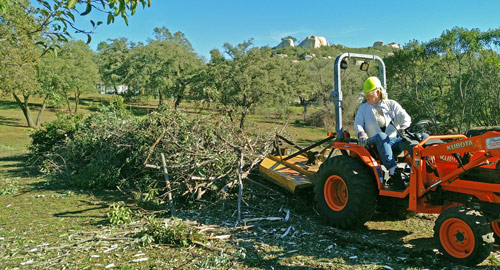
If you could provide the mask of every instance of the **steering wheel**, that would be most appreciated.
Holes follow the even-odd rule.
[[[413,124],[408,128],[404,130],[404,133],[402,137],[405,139],[415,140],[419,142],[423,140],[422,133],[426,133],[427,128],[430,124],[430,120],[422,120],[418,122]]]

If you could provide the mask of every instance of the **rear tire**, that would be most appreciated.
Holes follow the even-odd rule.
[[[321,216],[329,225],[340,228],[354,228],[362,225],[369,220],[376,208],[377,194],[376,180],[365,165],[355,158],[347,156],[337,156],[328,159],[321,165],[316,175],[314,189],[316,206]]]
[[[446,210],[437,218],[434,228],[434,237],[438,244],[440,250],[446,258],[455,263],[466,265],[476,265],[484,261],[491,253],[493,246],[494,239],[490,224],[481,213],[472,209],[458,206]]]

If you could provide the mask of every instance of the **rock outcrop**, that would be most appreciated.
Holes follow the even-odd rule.
[[[289,47],[294,47],[294,43],[293,39],[283,39],[280,44],[279,44],[275,47],[273,48],[275,49],[279,49]]]
[[[305,48],[319,48],[323,46],[329,46],[329,44],[325,37],[318,36],[309,36],[301,42],[298,46],[298,47]]]
[[[396,43],[393,42],[388,44],[386,45],[397,49],[401,49],[401,45],[397,43]]]
[[[391,47],[397,49],[401,49],[401,45],[397,43],[393,42],[386,45],[385,46],[383,41],[377,41],[373,43],[373,47],[383,47],[381,46]]]

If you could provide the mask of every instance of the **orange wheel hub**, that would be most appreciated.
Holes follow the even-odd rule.
[[[474,249],[475,245],[475,240],[474,235],[472,230],[467,223],[460,219],[456,218],[450,218],[445,220],[441,226],[439,233],[440,240],[443,247],[448,254],[456,258],[465,258],[471,255]]]
[[[491,222],[491,226],[496,236],[500,237],[500,224],[497,222]]]
[[[348,199],[348,190],[346,184],[342,178],[336,175],[331,175],[326,181],[324,187],[324,197],[327,204],[332,210],[336,211],[340,211],[346,206]]]

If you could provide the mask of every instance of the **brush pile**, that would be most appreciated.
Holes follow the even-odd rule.
[[[166,157],[166,165],[174,199],[177,203],[200,200],[214,200],[236,183],[241,155],[243,156],[242,170],[248,172],[264,154],[266,146],[270,144],[265,138],[272,138],[268,135],[250,135],[237,129],[225,118],[213,116],[198,116],[194,118],[182,113],[163,107],[143,117],[133,116],[124,110],[108,108],[91,114],[86,118],[79,116],[62,116],[31,134],[33,141],[31,146],[32,160],[44,172],[64,179],[79,187],[94,189],[115,189],[140,191],[158,197],[165,195],[166,186],[162,168],[161,153]]]

